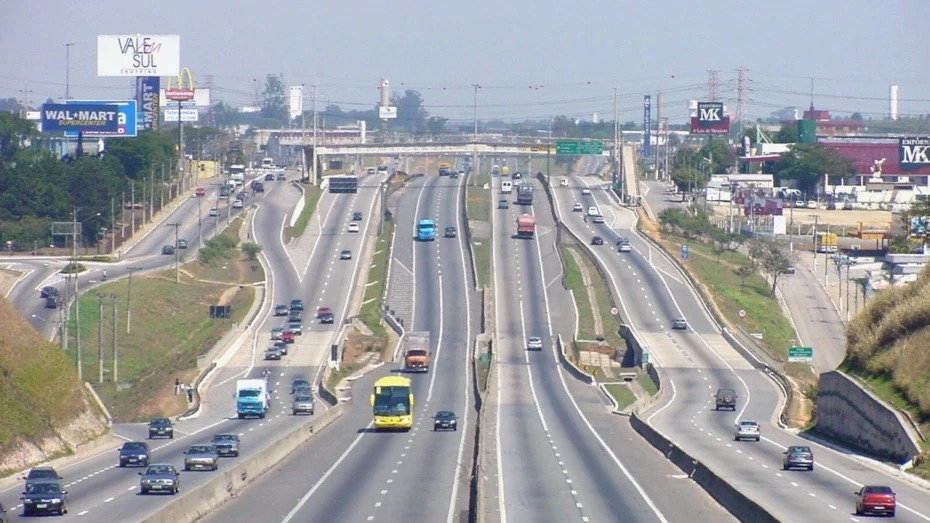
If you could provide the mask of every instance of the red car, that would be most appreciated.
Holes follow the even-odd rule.
[[[862,487],[856,494],[856,502],[855,515],[876,514],[882,514],[894,517],[896,506],[896,495],[890,486],[884,486],[868,485]]]
[[[280,340],[284,342],[285,343],[294,343],[295,341],[295,335],[293,332],[285,331],[281,334]]]
[[[199,197],[205,196],[205,189],[202,187],[197,187],[195,190],[195,194],[198,198]]]

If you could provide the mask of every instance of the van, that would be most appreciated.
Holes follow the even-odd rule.
[[[508,194],[512,192],[513,186],[512,182],[510,181],[503,181],[501,185],[501,193],[506,194]]]

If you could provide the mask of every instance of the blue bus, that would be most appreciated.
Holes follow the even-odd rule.
[[[433,220],[427,219],[423,219],[418,222],[417,231],[417,240],[422,241],[434,241],[436,234],[436,226]]]

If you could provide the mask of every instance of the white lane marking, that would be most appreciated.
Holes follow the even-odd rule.
[[[319,229],[319,233],[315,238],[313,246],[309,255],[304,269],[298,273],[298,279],[302,284],[303,278],[307,272],[321,239],[323,235],[323,230],[327,223],[332,212],[335,207],[336,198],[329,199],[329,207],[324,218],[320,219],[320,211],[319,202],[323,200],[323,196],[322,194],[318,202],[317,207],[314,211],[314,216],[317,220]],[[305,234],[307,232],[305,228]]]
[[[465,294],[466,328],[466,348],[463,352],[466,372],[466,378],[463,393],[464,402],[462,412],[466,414],[462,417],[463,423],[463,428],[458,451],[453,479],[452,489],[447,517],[447,523],[453,523],[455,519],[455,506],[458,493],[459,479],[462,473],[465,444],[465,436],[468,432],[468,415],[470,403],[471,379],[471,373],[467,370],[473,358],[470,348],[474,346],[471,340],[470,290],[468,277],[469,273],[465,255],[462,237],[456,239],[460,255],[460,261],[462,269],[463,287]],[[456,194],[456,218],[458,229],[463,231],[463,216],[461,212],[461,203],[464,197],[465,181],[466,177],[462,177]],[[469,226],[465,222],[464,227]]]
[[[441,354],[444,328],[443,311],[443,296],[442,275],[438,274],[439,300],[439,309],[438,313],[439,317],[439,327],[438,338],[435,357],[432,363],[430,371],[431,372],[431,376],[427,393],[426,403],[429,403],[432,397],[435,381],[438,374],[435,370],[438,368]]]
[[[372,427],[374,422],[372,420],[365,428],[355,439],[336,461],[323,475],[304,495],[285,517],[281,523],[286,523],[290,522],[311,497],[322,485],[325,481],[348,456],[351,452],[358,444],[367,431]]]

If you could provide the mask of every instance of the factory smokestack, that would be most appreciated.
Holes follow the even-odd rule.
[[[899,115],[898,102],[898,85],[891,85],[889,95],[889,116],[891,120],[897,120]]]
[[[380,85],[380,105],[383,107],[388,107],[390,104],[390,99],[389,82],[387,78],[382,78]]]

